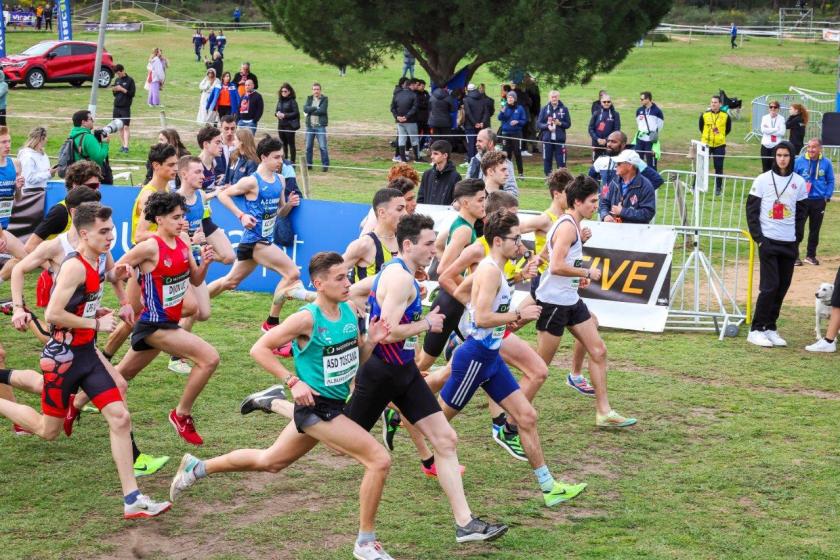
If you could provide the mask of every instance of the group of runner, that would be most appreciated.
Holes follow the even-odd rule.
[[[456,542],[494,540],[509,528],[474,516],[465,496],[452,421],[481,386],[489,398],[493,439],[514,458],[530,463],[546,507],[577,497],[587,484],[555,480],[544,459],[533,400],[545,380],[565,328],[577,339],[566,383],[580,394],[595,397],[595,424],[605,428],[625,428],[637,422],[612,410],[607,396],[606,348],[578,291],[601,273],[582,264],[582,245],[591,233],[580,223],[596,211],[599,187],[593,179],[558,170],[547,179],[550,206],[542,214],[518,220],[516,199],[497,183],[468,178],[454,187],[457,217],[449,229],[436,235],[433,219],[415,212],[413,183],[399,177],[375,193],[364,233],[343,252],[316,253],[308,265],[313,292],[304,288],[296,265],[274,242],[275,221],[301,203],[298,195],[287,193],[281,141],[268,135],[257,144],[257,171],[221,188],[209,163],[224,155],[216,129],[202,129],[197,138],[202,156],[177,158],[174,146],[159,143],[150,149],[151,180],[141,190],[132,209],[131,248],[115,263],[109,254],[115,231],[110,208],[100,203],[99,174],[70,180],[80,173],[68,169],[68,195],[44,221],[59,224],[25,245],[6,230],[20,186],[6,127],[0,127],[0,248],[15,257],[2,272],[11,278],[13,326],[22,331],[39,322],[24,300],[26,273],[43,268],[36,290],[49,330],[40,362],[41,371],[0,369],[0,414],[13,421],[16,431],[53,439],[63,430],[69,437],[84,406],[91,401],[109,424],[113,456],[123,489],[125,518],[153,517],[170,509],[171,501],[155,501],[139,492],[135,478],[157,472],[169,459],[139,452],[125,400],[129,382],[162,351],[171,356],[170,369],[188,374],[181,397],[167,418],[181,438],[193,445],[203,444],[192,416],[193,405],[220,363],[216,348],[191,331],[193,324],[210,318],[210,298],[237,287],[259,264],[281,274],[261,337],[250,350],[254,361],[283,382],[247,397],[240,406],[243,414],[256,410],[281,414],[292,420],[269,449],[240,449],[205,461],[186,453],[171,484],[170,500],[210,474],[237,471],[278,471],[291,465],[321,441],[364,465],[354,557],[364,560],[391,559],[376,538],[375,519],[399,425],[406,428],[418,450],[423,474],[438,479],[454,514]],[[208,201],[214,197],[240,220],[244,232],[235,252],[223,231],[213,222]],[[425,316],[422,304],[429,267],[437,254],[438,293]],[[15,402],[11,387],[42,395],[42,412]],[[227,275],[207,285],[204,281],[210,262],[234,263]],[[121,308],[117,312],[100,306],[105,280],[111,283]],[[280,323],[280,308],[289,297],[309,302]],[[536,320],[537,349],[517,336],[516,330]],[[530,294],[517,303],[513,285],[530,281]],[[115,367],[110,361],[128,337],[131,347]],[[384,447],[369,433],[381,418]],[[521,236],[534,232],[535,251],[525,250]],[[110,333],[102,352],[95,347],[97,332]],[[581,373],[588,354],[591,384]],[[278,358],[292,353],[293,370]],[[512,374],[510,365],[522,372],[521,384]],[[492,157],[488,164],[506,166],[506,162]],[[446,366],[432,366],[445,353]]]

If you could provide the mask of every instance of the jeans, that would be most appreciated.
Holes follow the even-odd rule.
[[[777,330],[777,321],[783,301],[791,283],[796,255],[796,242],[782,242],[764,238],[759,248],[760,273],[759,294],[756,302],[751,331]]]
[[[405,77],[406,73],[409,73],[411,79],[415,78],[414,77],[414,66],[416,66],[412,63],[413,64],[404,63],[403,69],[402,72],[402,77]]]
[[[407,138],[410,138],[412,146],[419,146],[418,131],[417,123],[411,123],[407,122],[405,123],[397,123],[398,140],[397,141],[399,147],[405,147]]]
[[[468,162],[476,155],[477,151],[476,144],[477,134],[480,129],[470,128],[465,127],[465,128],[467,159]]]
[[[726,145],[715,147],[709,147],[709,152],[713,165],[715,174],[719,175],[715,180],[715,193],[719,195],[722,190],[722,184],[723,178],[719,176],[723,174],[724,168],[724,159],[726,151]]]
[[[252,131],[253,134],[256,135],[257,126],[257,122],[249,119],[250,120],[240,120],[237,122],[237,126],[247,128]]]
[[[326,127],[315,127],[306,129],[306,135],[305,146],[307,166],[311,169],[313,161],[313,144],[317,136],[321,160],[322,168],[329,168],[329,157],[327,149],[327,134]]]
[[[552,171],[552,165],[555,161],[558,168],[566,167],[566,149],[565,145],[550,140],[542,144],[543,150],[544,173],[547,177]]]

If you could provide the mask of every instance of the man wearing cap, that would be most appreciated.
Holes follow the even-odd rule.
[[[478,90],[475,84],[471,83],[467,85],[467,93],[464,99],[464,129],[466,137],[467,153],[467,163],[476,155],[476,138],[478,133],[482,130],[490,127],[492,114],[492,109],[485,99],[486,96]]]
[[[602,192],[606,192],[607,187],[616,175],[616,167],[613,158],[626,149],[627,143],[627,136],[620,130],[612,133],[608,136],[606,146],[606,155],[598,157],[588,171],[589,176],[600,182],[602,188]],[[649,166],[638,156],[633,162],[641,175],[648,179],[654,189],[657,189],[663,184],[664,180],[653,167]]]
[[[656,210],[655,190],[649,181],[638,172],[635,162],[640,161],[638,154],[632,150],[624,150],[612,159],[616,169],[616,175],[602,191],[599,203],[599,214],[602,221],[608,222],[648,224],[653,220]]]

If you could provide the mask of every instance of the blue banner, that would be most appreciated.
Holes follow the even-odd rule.
[[[5,25],[5,15],[3,14],[0,18],[0,57],[6,57],[6,48]],[[3,2],[0,2],[0,15],[4,12],[5,6]]]
[[[58,34],[59,40],[72,40],[72,18],[70,0],[58,0],[58,18],[57,22],[58,28]]]
[[[316,200],[305,200],[291,212],[291,220],[295,235],[293,248],[282,248],[300,270],[304,285],[311,288],[308,273],[308,263],[312,256],[319,251],[336,251],[342,254],[348,244],[359,236],[360,224],[371,208],[367,205]],[[131,217],[134,202],[140,190],[138,187],[127,187],[101,186],[102,203],[113,208],[113,219],[116,230],[116,237],[112,249],[114,260],[119,259],[129,248]],[[224,230],[235,249],[243,232],[241,224],[222,204],[213,198],[211,205],[213,221]],[[243,291],[273,292],[281,277],[277,273],[259,266],[240,286]],[[46,192],[45,209],[47,210],[64,198],[66,192],[63,182],[49,182]],[[208,271],[207,282],[225,275],[231,267],[214,262]]]

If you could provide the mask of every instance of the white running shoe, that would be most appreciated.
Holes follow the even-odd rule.
[[[763,331],[766,337],[772,344],[774,346],[784,347],[787,346],[787,342],[779,335],[777,331],[773,330]]]
[[[810,345],[805,347],[806,351],[813,352],[832,353],[836,352],[836,338],[834,342],[828,342],[825,338],[821,338],[814,343]]]
[[[357,542],[354,546],[354,558],[361,560],[394,560],[392,556],[385,552],[381,545],[377,540],[360,545]]]
[[[764,347],[773,347],[773,342],[766,336],[765,332],[761,331],[750,331],[747,338],[747,342],[757,346]]]
[[[171,358],[168,365],[168,369],[173,372],[184,375],[189,375],[191,372],[192,366],[186,361],[182,359],[173,359]]]
[[[521,152],[521,156],[524,157],[531,157],[533,154],[530,152],[526,150],[522,150]]]
[[[170,500],[175,501],[180,494],[182,492],[194,484],[197,480],[193,471],[200,460],[188,453],[183,456],[177,471],[170,486]]]
[[[155,502],[147,496],[140,494],[133,504],[124,504],[124,519],[135,519],[155,517],[167,511],[173,506],[169,501],[159,502]]]

